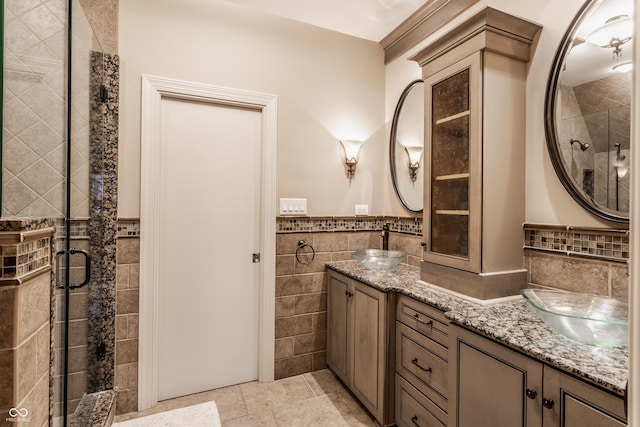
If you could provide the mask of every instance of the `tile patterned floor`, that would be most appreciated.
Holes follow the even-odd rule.
[[[143,412],[127,414],[116,417],[116,422],[214,400],[217,406],[223,427],[283,426],[290,427],[321,427],[360,426],[375,427],[376,423],[339,381],[327,369],[267,383],[251,382],[160,402],[157,406]]]

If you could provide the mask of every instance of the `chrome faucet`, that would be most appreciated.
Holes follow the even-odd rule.
[[[381,234],[382,240],[382,249],[384,250],[388,250],[389,248],[389,236],[390,224],[386,222],[383,226]]]

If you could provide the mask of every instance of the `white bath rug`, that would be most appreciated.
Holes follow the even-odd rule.
[[[215,402],[212,401],[156,414],[146,416],[130,420],[118,422],[113,424],[114,427],[182,427],[186,426],[195,427],[220,427],[221,423]]]

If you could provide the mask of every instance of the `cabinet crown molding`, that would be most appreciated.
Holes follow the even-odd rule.
[[[448,54],[455,49],[460,59],[478,50],[483,50],[492,52],[525,62],[529,61],[531,57],[530,47],[536,35],[542,28],[539,24],[514,16],[489,6],[483,9],[426,47],[409,59],[417,62],[423,67],[431,63],[444,55]]]

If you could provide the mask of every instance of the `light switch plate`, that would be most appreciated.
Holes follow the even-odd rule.
[[[307,198],[280,198],[280,215],[307,215]]]
[[[368,215],[369,213],[368,205],[366,204],[356,204],[355,207],[355,215],[358,216]]]

